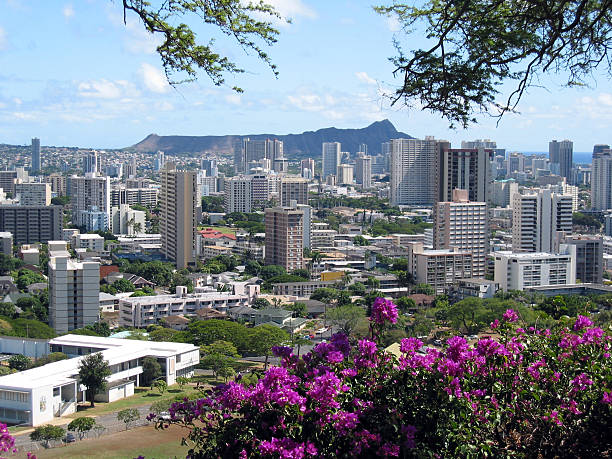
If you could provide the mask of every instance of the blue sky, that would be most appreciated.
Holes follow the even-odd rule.
[[[43,145],[55,145],[109,148],[130,146],[149,134],[208,135],[261,133],[294,133],[326,127],[357,128],[384,118],[390,119],[398,129],[416,137],[430,135],[450,140],[457,148],[462,140],[490,137],[509,150],[546,151],[549,139],[573,139],[575,151],[590,151],[594,143],[612,143],[609,126],[612,119],[612,86],[606,77],[597,75],[590,89],[563,89],[561,77],[543,77],[539,83],[548,89],[532,88],[519,107],[521,114],[507,115],[497,127],[495,119],[485,118],[467,130],[449,130],[447,122],[436,115],[389,105],[383,94],[391,92],[394,85],[393,68],[388,59],[393,53],[392,38],[397,32],[397,23],[373,12],[368,1],[271,0],[280,12],[294,21],[290,24],[280,24],[279,42],[268,50],[281,73],[277,80],[265,65],[224,40],[219,41],[220,48],[249,71],[235,80],[229,77],[227,87],[214,87],[204,74],[198,82],[173,89],[165,82],[153,40],[132,16],[124,26],[119,0],[83,0],[68,2],[49,0],[0,0],[0,143],[27,144],[34,135],[40,137]],[[232,84],[238,84],[246,90],[241,96],[231,91]],[[407,43],[419,43],[419,37],[410,37]]]

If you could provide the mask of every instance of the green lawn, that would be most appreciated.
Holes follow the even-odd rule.
[[[181,446],[181,439],[189,433],[185,429],[174,426],[169,429],[157,430],[152,426],[147,426],[92,439],[87,439],[65,446],[46,450],[42,449],[35,452],[38,459],[74,459],[78,458],[99,459],[132,459],[141,455],[148,459],[185,458],[189,447]]]
[[[237,228],[235,228],[224,226],[204,225],[202,226],[198,226],[198,231],[202,230],[206,228],[213,228],[213,229],[221,232],[227,234],[235,234]]]
[[[89,407],[89,404],[85,405],[80,405],[78,412],[68,416],[70,418],[80,417],[84,415],[91,416],[95,416],[143,405],[152,404],[157,401],[162,400],[170,400],[179,395],[184,396],[188,396],[197,390],[191,386],[186,386],[184,390],[181,390],[178,385],[173,385],[164,394],[160,394],[156,389],[151,390],[147,388],[135,388],[135,395],[110,403],[104,403],[96,402],[94,408]]]

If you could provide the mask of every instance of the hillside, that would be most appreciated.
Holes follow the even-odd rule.
[[[297,158],[320,154],[322,142],[341,142],[343,151],[356,152],[359,144],[364,143],[368,145],[369,152],[373,154],[379,153],[381,143],[394,138],[413,138],[407,134],[397,131],[391,122],[385,119],[360,129],[348,129],[326,128],[315,131],[308,131],[298,134],[279,135],[274,134],[236,135],[212,136],[160,136],[153,134],[131,147],[140,152],[148,152],[152,153],[161,150],[169,154],[196,153],[207,151],[220,151],[231,152],[234,144],[239,144],[243,138],[260,139],[275,138],[283,141],[285,154],[288,158]]]

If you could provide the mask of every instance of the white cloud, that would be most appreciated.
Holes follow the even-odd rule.
[[[74,16],[75,12],[72,5],[69,4],[64,6],[62,12],[63,16],[67,19],[71,19]]]
[[[608,106],[612,106],[612,94],[606,93],[602,93],[598,96],[597,100],[603,105]]]
[[[6,34],[5,30],[1,27],[0,28],[0,51],[1,51],[7,48],[7,41]]]
[[[317,16],[316,12],[312,9],[304,4],[301,0],[266,0],[265,3],[272,5],[275,9],[282,17],[287,18],[306,17],[312,19],[316,18]]]
[[[241,103],[241,96],[238,94],[229,94],[225,96],[225,98],[226,102],[233,105],[240,105]]]
[[[109,81],[104,79],[101,80],[78,83],[78,94],[82,97],[86,97],[106,99],[116,99],[122,96],[121,86],[120,88],[121,83]]]
[[[376,80],[372,78],[365,72],[356,72],[355,74],[358,79],[363,82],[368,84],[375,85],[377,84]]]
[[[164,93],[168,91],[170,87],[166,78],[165,74],[159,69],[147,63],[142,63],[139,70],[140,75],[146,88],[151,91],[157,93]]]
[[[398,32],[401,28],[401,24],[397,18],[396,16],[388,16],[386,20],[387,26],[391,32]]]

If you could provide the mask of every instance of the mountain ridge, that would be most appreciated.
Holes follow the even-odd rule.
[[[299,134],[287,134],[283,135],[271,134],[229,135],[205,136],[179,136],[175,135],[163,136],[152,134],[129,148],[144,153],[154,153],[160,150],[168,154],[200,153],[210,151],[233,152],[233,145],[239,145],[243,138],[258,139],[274,138],[283,141],[285,155],[289,158],[297,158],[320,154],[322,142],[341,142],[343,151],[357,152],[359,144],[366,144],[370,153],[380,153],[380,144],[393,138],[413,138],[413,137],[397,130],[389,120],[385,120],[377,121],[364,128],[350,129],[343,129],[332,127],[324,128],[314,131],[306,131]]]

